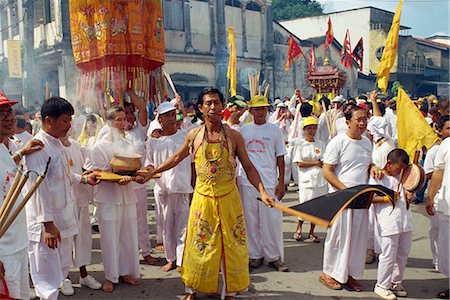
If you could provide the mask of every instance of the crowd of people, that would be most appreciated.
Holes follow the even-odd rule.
[[[303,203],[327,194],[362,184],[377,184],[396,191],[394,210],[388,196],[373,195],[369,209],[343,209],[324,237],[323,273],[319,279],[325,287],[335,290],[346,288],[353,291],[364,290],[357,279],[363,276],[366,263],[372,263],[378,255],[378,273],[374,292],[384,300],[408,296],[402,281],[412,241],[413,222],[409,208],[410,203],[424,202],[425,187],[415,195],[402,188],[400,173],[411,163],[407,153],[397,147],[396,98],[381,99],[376,92],[349,99],[340,96],[315,100],[303,98],[297,88],[291,98],[275,98],[272,104],[265,96],[257,95],[247,99],[238,95],[226,99],[218,89],[209,88],[202,91],[196,100],[185,103],[180,95],[159,105],[153,115],[146,102],[133,92],[128,90],[124,106],[110,106],[104,115],[58,97],[47,98],[38,112],[15,109],[16,103],[0,92],[0,155],[3,161],[0,166],[1,202],[5,198],[19,165],[41,174],[50,158],[47,176],[9,229],[0,240],[0,278],[6,283],[7,289],[0,287],[0,293],[15,299],[29,299],[29,273],[37,296],[41,299],[57,299],[59,294],[74,295],[74,289],[68,276],[71,265],[80,269],[80,285],[112,293],[120,281],[134,286],[140,283],[140,254],[148,265],[160,265],[160,260],[150,254],[153,247],[163,250],[166,261],[162,267],[163,272],[178,271],[185,286],[186,299],[194,299],[197,293],[219,293],[222,299],[233,299],[250,285],[249,268],[259,268],[265,263],[281,273],[290,270],[284,256],[282,212],[272,207],[281,202],[289,185],[298,186],[299,203]],[[450,130],[448,101],[438,101],[433,95],[413,100],[439,138],[439,142],[422,152],[423,163],[429,184],[426,210],[430,217],[430,243],[433,255],[433,267],[449,277],[449,242],[450,202],[448,149]],[[118,181],[101,181],[101,171],[112,171],[111,162],[117,154],[139,158],[144,172],[122,176]],[[91,262],[93,224],[98,226],[105,281],[100,283],[86,271]],[[157,244],[151,245],[147,216],[147,183],[154,179],[155,212]],[[315,224],[310,224],[307,234],[302,233],[305,220],[299,218],[292,237],[297,241],[323,242],[315,232]],[[437,297],[449,299],[449,289],[444,289]],[[28,183],[22,193],[32,188]],[[219,292],[219,280],[224,284]]]

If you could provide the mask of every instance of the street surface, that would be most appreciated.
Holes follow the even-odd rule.
[[[358,293],[344,290],[336,291],[328,289],[321,284],[318,279],[321,273],[323,248],[323,243],[296,242],[292,237],[296,227],[296,218],[284,214],[284,239],[285,261],[291,270],[286,273],[280,273],[265,265],[250,273],[251,283],[250,289],[237,297],[241,299],[354,299],[379,299],[377,295],[373,293],[373,288],[376,281],[376,263],[366,266],[365,276],[360,281],[366,291]],[[411,205],[414,223],[413,242],[403,284],[409,295],[409,299],[435,299],[437,292],[449,287],[449,281],[441,274],[432,269],[431,253],[428,236],[429,220],[426,214],[424,205]],[[164,273],[159,266],[148,266],[141,261],[141,270],[142,280],[140,286],[131,286],[121,283],[115,286],[115,292],[108,294],[100,290],[94,291],[86,287],[80,287],[78,270],[72,268],[69,276],[74,284],[75,296],[67,297],[60,294],[60,299],[106,299],[110,300],[127,299],[182,299],[184,292],[184,288],[179,274],[174,271]],[[93,265],[89,266],[87,271],[102,283],[104,278],[99,240],[99,234],[93,233]],[[152,191],[149,190],[149,208],[148,217],[151,235],[152,245],[154,245],[156,229],[154,219]],[[296,188],[290,187],[283,202],[287,206],[298,204]],[[315,231],[323,240],[325,236],[325,230],[318,226]],[[219,296],[209,296],[199,294],[198,299],[219,299]],[[304,223],[303,228],[304,233],[309,230],[309,223]],[[156,257],[164,257],[164,253],[154,253]]]

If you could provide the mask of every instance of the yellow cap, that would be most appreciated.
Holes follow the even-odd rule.
[[[318,120],[316,118],[309,116],[310,117],[306,117],[303,121],[303,128],[307,127],[305,126],[314,125],[318,125]]]
[[[418,97],[418,102],[421,103],[425,100],[421,97],[419,99]]]
[[[435,104],[439,103],[440,102],[436,99],[434,99],[433,102]]]
[[[376,101],[377,103],[381,103],[383,101],[381,99],[377,99]]]
[[[249,104],[249,108],[256,107],[266,107],[270,106],[270,105],[267,98],[265,96],[261,95],[257,95],[253,97],[250,100]]]

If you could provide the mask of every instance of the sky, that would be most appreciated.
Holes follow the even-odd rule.
[[[401,20],[401,24],[412,28],[410,32],[413,36],[426,38],[437,34],[444,35],[449,35],[450,31],[450,22],[449,18],[450,0],[404,0]],[[387,10],[394,12],[398,4],[398,0],[319,0],[317,1],[324,5],[324,12],[327,13],[343,10],[368,6],[371,6]]]

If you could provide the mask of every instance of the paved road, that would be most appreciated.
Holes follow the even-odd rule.
[[[255,299],[259,298],[270,299],[379,299],[372,291],[376,280],[376,264],[367,265],[365,275],[361,282],[366,291],[358,293],[346,291],[333,291],[322,286],[318,279],[321,272],[323,248],[323,244],[297,242],[292,239],[292,234],[296,227],[296,218],[284,215],[284,238],[285,260],[290,268],[290,272],[284,273],[276,272],[266,265],[251,273],[251,285],[248,291],[238,297],[244,299]],[[434,299],[436,293],[449,285],[448,280],[441,274],[432,270],[431,255],[428,237],[429,221],[425,214],[424,205],[412,205],[414,225],[413,243],[405,275],[404,286],[408,292],[411,299]],[[134,287],[123,284],[117,285],[114,293],[108,294],[101,291],[92,291],[85,287],[81,288],[78,284],[78,273],[76,269],[71,270],[70,275],[75,287],[75,295],[71,297],[60,296],[60,299],[109,299],[181,299],[183,294],[184,290],[179,274],[174,271],[163,273],[160,267],[141,264],[142,283],[138,286]],[[94,264],[88,267],[88,271],[99,281],[103,281],[103,271],[101,263],[101,255],[98,234],[94,234],[93,257]],[[291,187],[284,200],[285,205],[290,206],[297,203],[297,194]],[[155,234],[154,211],[149,209],[149,222],[151,232]],[[218,297],[199,295],[199,299],[218,299]],[[323,228],[318,227],[317,231],[322,239],[325,234]],[[149,208],[154,200],[149,192]],[[310,225],[304,224],[304,230],[308,230]],[[155,242],[155,235],[152,233],[151,240]],[[164,257],[161,252],[157,256]]]

